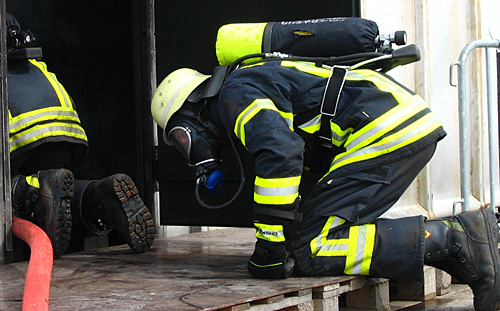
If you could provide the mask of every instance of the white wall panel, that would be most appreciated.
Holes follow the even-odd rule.
[[[435,155],[431,162],[387,216],[398,217],[410,214],[428,214],[430,218],[451,215],[453,202],[461,197],[460,192],[459,129],[458,120],[458,89],[449,85],[449,69],[451,64],[457,61],[463,48],[470,42],[477,39],[490,39],[489,32],[500,38],[499,14],[500,8],[493,0],[478,1],[448,1],[414,0],[395,1],[387,0],[362,0],[362,16],[377,22],[382,34],[402,29],[406,30],[408,35],[408,43],[415,43],[421,50],[422,60],[416,64],[404,66],[389,73],[398,80],[421,95],[430,105],[432,109],[442,121],[448,135],[439,145]],[[472,184],[473,196],[483,201],[488,199],[488,161],[486,117],[486,95],[484,75],[484,53],[476,50],[470,57],[468,66],[469,92],[471,100],[471,145],[473,145]],[[471,208],[475,209],[479,207],[479,200],[472,199]]]

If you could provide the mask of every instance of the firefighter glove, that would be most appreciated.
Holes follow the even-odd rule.
[[[256,243],[255,249],[248,263],[247,267],[250,274],[254,277],[260,279],[286,279],[292,274],[295,264],[295,260],[290,257],[290,252],[286,251],[285,242],[273,242],[259,239]]]

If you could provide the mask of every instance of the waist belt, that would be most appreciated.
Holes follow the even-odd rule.
[[[321,118],[321,126],[318,135],[324,146],[331,147],[332,145],[332,135],[330,125],[330,120],[335,116],[340,96],[348,71],[347,67],[333,66],[326,85],[320,108]]]

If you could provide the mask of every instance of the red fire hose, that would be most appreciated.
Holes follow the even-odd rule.
[[[49,292],[53,261],[53,250],[51,242],[47,235],[42,229],[30,222],[13,216],[12,221],[12,231],[15,236],[21,239],[30,246],[31,253],[25,283],[24,289],[22,310],[39,311],[48,310],[49,300]]]

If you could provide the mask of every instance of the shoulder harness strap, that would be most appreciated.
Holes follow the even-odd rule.
[[[323,142],[325,146],[331,147],[331,137],[330,120],[335,116],[340,96],[348,71],[346,67],[337,66],[333,66],[329,77],[326,85],[320,109],[321,117],[321,126],[319,131],[318,136]]]

